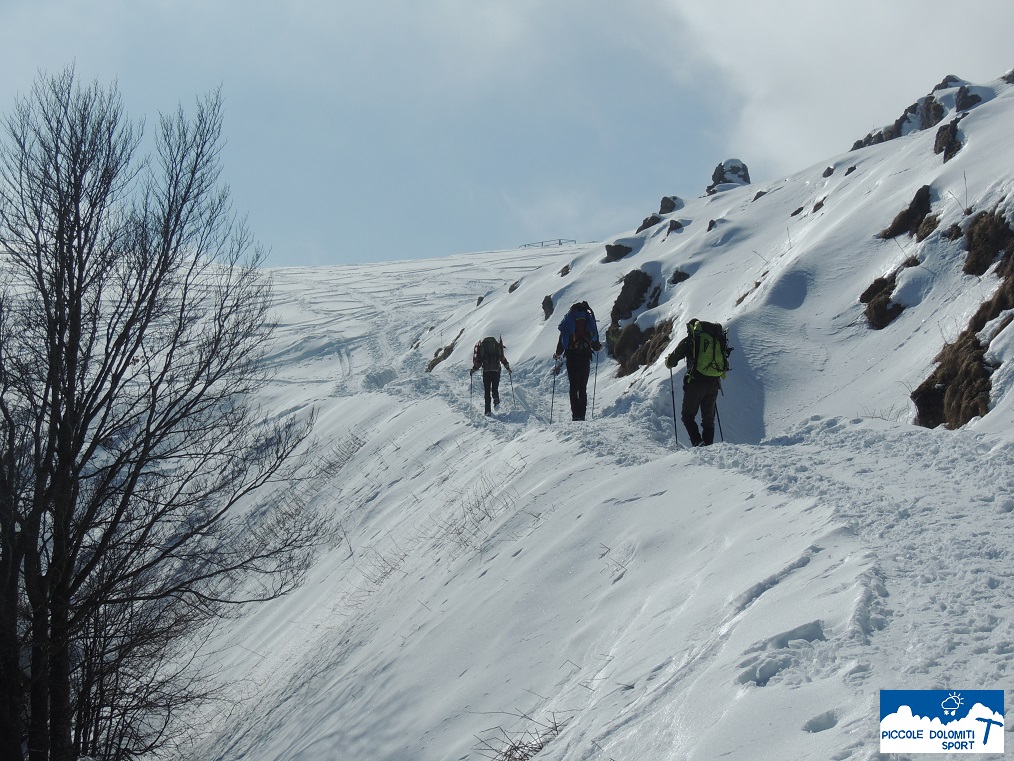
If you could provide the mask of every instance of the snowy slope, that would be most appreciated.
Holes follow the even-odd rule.
[[[213,641],[209,663],[235,703],[195,720],[204,733],[192,757],[236,761],[497,759],[507,744],[553,729],[540,759],[877,759],[879,689],[1004,689],[1014,668],[1014,562],[1010,542],[1014,499],[1010,327],[993,339],[989,357],[997,362],[990,413],[957,431],[915,428],[909,394],[933,369],[935,356],[999,284],[996,275],[963,276],[961,242],[944,239],[943,230],[969,221],[964,209],[1014,211],[1014,157],[1008,145],[1014,122],[1014,87],[999,81],[975,89],[987,97],[959,123],[964,148],[945,165],[928,130],[836,157],[784,179],[693,199],[645,232],[626,231],[603,243],[467,255],[436,260],[274,271],[279,321],[268,410],[318,409],[317,448],[346,447],[351,457],[318,499],[331,508],[346,538],[323,553],[307,585],[285,599],[251,608]],[[707,450],[682,450],[674,439],[671,376],[660,360],[624,378],[607,357],[596,366],[594,413],[586,424],[568,420],[566,377],[549,374],[559,319],[572,301],[589,300],[603,330],[625,274],[641,268],[663,286],[657,307],[633,315],[641,327],[698,317],[727,323],[736,352],[720,406],[725,441]],[[472,344],[489,333],[503,337],[514,372],[502,380],[503,411],[491,421],[482,416],[479,383],[468,376]],[[870,330],[858,298],[874,279],[901,269],[895,299],[907,307],[885,330]],[[876,236],[928,184],[939,227],[924,240]],[[635,250],[619,261],[606,261],[605,245],[617,241]],[[428,372],[430,360],[453,343],[451,354]],[[548,295],[558,310],[547,321],[541,304]],[[666,236],[669,218],[683,228]],[[676,269],[691,277],[673,285]]]

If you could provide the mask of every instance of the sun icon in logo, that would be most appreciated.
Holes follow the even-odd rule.
[[[941,703],[945,716],[949,715],[954,716],[958,708],[962,705],[963,701],[959,693],[953,692]]]

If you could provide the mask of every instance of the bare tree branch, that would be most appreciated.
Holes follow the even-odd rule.
[[[191,668],[167,669],[185,641],[224,614],[225,605],[280,596],[299,584],[331,525],[288,485],[306,470],[305,446],[315,415],[272,418],[254,405],[255,396],[268,380],[263,353],[270,330],[270,285],[257,266],[264,257],[233,210],[221,177],[222,99],[216,91],[198,101],[193,117],[180,109],[159,119],[152,157],[138,157],[143,126],[127,121],[116,88],[82,87],[72,69],[42,78],[5,121],[0,150],[0,587],[0,758],[66,761],[88,754],[108,759],[133,759],[162,746],[172,736],[181,706],[207,697]]]

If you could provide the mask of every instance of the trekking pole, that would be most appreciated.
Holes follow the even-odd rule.
[[[511,387],[512,395],[512,411],[516,411],[517,404],[516,400],[516,396],[514,390],[512,372],[510,369],[508,372]]]
[[[469,374],[470,378],[470,408],[473,403],[473,390],[474,382],[473,384],[474,373],[470,372]]]
[[[715,408],[719,431],[721,437],[721,441],[725,442],[724,441],[724,432],[722,431],[722,427],[717,402],[716,400]]]
[[[593,396],[591,410],[591,416],[593,419],[594,415],[595,400],[597,384],[597,373],[599,356],[599,352],[595,352],[595,369],[593,383]]]
[[[670,366],[671,391],[673,406],[674,435],[678,445],[678,435],[677,418],[675,397],[673,369]],[[716,413],[717,411],[717,404],[716,406]]]
[[[551,401],[550,424],[552,424],[553,420],[553,406],[555,401],[555,397],[556,379],[559,372],[559,363],[554,360],[553,381]]]

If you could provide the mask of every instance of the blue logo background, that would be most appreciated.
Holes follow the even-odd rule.
[[[1004,690],[880,690],[880,717],[881,721],[887,716],[898,711],[900,706],[909,706],[914,716],[940,720],[944,724],[959,720],[967,716],[974,705],[979,703],[998,714],[1004,715]]]

